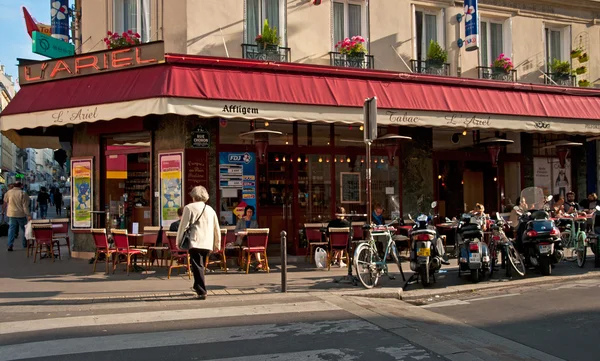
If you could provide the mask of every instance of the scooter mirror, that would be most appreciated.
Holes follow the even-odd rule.
[[[595,209],[598,211],[600,211],[600,206],[596,206]]]
[[[436,207],[437,205],[437,201],[435,201],[431,203],[431,207],[432,209]]]
[[[550,194],[546,199],[546,201],[550,202],[553,198],[552,194],[551,196]]]

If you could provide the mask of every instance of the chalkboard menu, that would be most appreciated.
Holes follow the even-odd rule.
[[[361,174],[358,172],[340,172],[341,198],[341,203],[361,203]]]
[[[185,188],[185,196],[184,200],[186,205],[192,202],[192,200],[189,194],[194,187],[200,185],[204,186],[208,191],[209,187],[208,173],[209,161],[209,154],[208,150],[198,149],[186,149],[185,152],[184,182]]]

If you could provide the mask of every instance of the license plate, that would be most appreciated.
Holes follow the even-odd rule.
[[[481,262],[481,255],[478,253],[474,253],[470,255],[470,262]]]
[[[552,245],[539,245],[539,250],[541,254],[544,254],[551,253],[552,249]]]
[[[428,248],[422,248],[418,250],[417,255],[420,256],[429,257],[430,255],[431,250]]]

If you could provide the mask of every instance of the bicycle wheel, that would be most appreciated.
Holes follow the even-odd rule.
[[[561,235],[561,241],[563,248],[565,262],[566,261],[572,262],[576,260],[576,246],[574,241],[572,240],[570,232],[562,232]]]
[[[405,281],[406,281],[402,268],[400,260],[397,249],[394,242],[392,242],[390,249],[393,258],[398,267],[399,271],[400,272],[404,282]]]
[[[578,235],[576,253],[577,261],[577,265],[582,269],[585,265],[587,253],[586,237],[584,233],[579,233]]]
[[[509,260],[510,265],[520,276],[524,276],[526,271],[525,264],[521,255],[516,249],[512,243],[508,243],[510,244],[506,247],[507,251],[507,256]]]
[[[359,245],[355,252],[354,261],[354,265],[356,272],[356,274],[363,286],[368,289],[373,288],[377,284],[379,276],[375,262],[376,257],[376,253],[370,245],[366,243]]]
[[[489,250],[490,257],[489,270],[489,278],[491,279],[493,276],[495,266],[497,263],[497,251],[496,242],[492,240],[490,243]]]

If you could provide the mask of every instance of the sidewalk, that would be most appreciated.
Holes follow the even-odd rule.
[[[1,237],[0,242],[0,278],[0,305],[62,303],[80,303],[175,299],[192,297],[191,282],[185,275],[177,275],[177,270],[173,270],[171,280],[167,279],[167,268],[154,267],[148,272],[133,272],[126,276],[123,264],[117,266],[116,274],[104,275],[104,264],[98,264],[96,273],[92,275],[92,265],[86,260],[68,258],[67,249],[62,250],[63,258],[54,263],[49,259],[38,260],[34,265],[32,258],[27,258],[24,250],[20,248],[20,241],[15,242],[15,252],[6,252],[7,237]],[[495,275],[493,280],[474,284],[466,277],[458,278],[454,259],[451,266],[446,266],[437,277],[437,283],[425,290],[419,285],[410,285],[407,291],[402,292],[403,282],[395,264],[390,264],[390,272],[398,277],[391,281],[385,276],[380,279],[380,285],[372,290],[366,290],[360,285],[355,286],[346,282],[334,282],[347,274],[347,269],[333,268],[329,271],[316,269],[313,264],[296,264],[288,266],[288,293],[326,292],[345,295],[411,299],[421,299],[440,295],[494,288],[519,287],[534,284],[600,276],[600,269],[593,269],[593,259],[589,258],[585,268],[581,269],[571,262],[564,262],[556,266],[552,276],[543,277],[535,270],[528,271],[527,278],[510,280]],[[219,270],[208,273],[206,279],[210,295],[221,296],[251,294],[272,294],[281,292],[280,265],[271,263],[271,273],[262,272],[246,274],[233,269],[227,274]],[[408,263],[404,262],[403,267],[407,280],[411,273]]]

